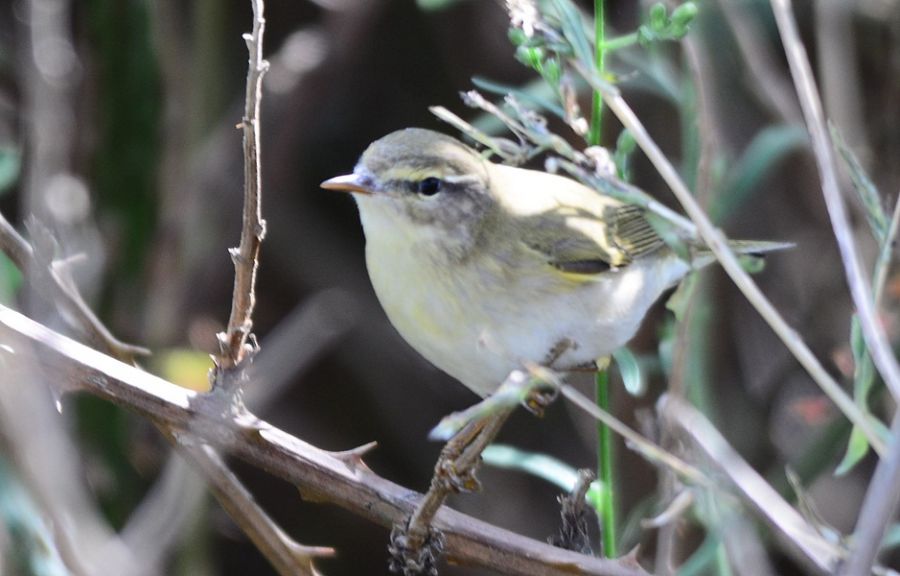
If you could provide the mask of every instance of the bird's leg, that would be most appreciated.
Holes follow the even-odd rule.
[[[568,368],[566,371],[568,372],[589,373],[595,373],[601,370],[597,362],[593,361],[588,362],[584,363]]]
[[[589,470],[578,470],[577,479],[575,485],[570,493],[559,498],[561,509],[561,524],[558,534],[550,539],[551,545],[589,555],[592,554],[589,535],[589,522],[596,522],[596,513],[592,507],[586,506],[585,497],[594,479],[593,473]]]
[[[395,525],[392,531],[389,550],[391,554],[390,571],[407,575],[429,574],[436,573],[435,565],[443,548],[442,536],[431,527],[433,518],[448,496],[453,493],[477,491],[481,487],[475,475],[483,451],[497,435],[514,408],[507,408],[498,412],[471,422],[450,439],[444,447],[436,464],[430,487],[406,523]]]

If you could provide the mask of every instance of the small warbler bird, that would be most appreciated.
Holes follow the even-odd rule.
[[[426,359],[483,397],[493,392],[511,372],[529,361],[563,371],[585,367],[617,350],[633,337],[650,306],[692,269],[712,262],[708,250],[689,263],[673,253],[649,224],[642,209],[602,194],[566,177],[493,163],[456,139],[429,130],[410,128],[389,134],[369,145],[351,174],[323,181],[322,188],[354,193],[366,239],[366,265],[377,296],[391,322],[408,343]],[[785,246],[779,242],[735,242],[738,252],[760,253]]]

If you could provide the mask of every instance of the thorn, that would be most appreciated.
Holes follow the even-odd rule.
[[[638,556],[640,552],[640,544],[634,546],[628,553],[618,558],[616,562],[620,563],[623,567],[638,569],[644,570],[643,569],[638,560]]]
[[[360,469],[368,471],[369,469],[363,461],[363,457],[373,450],[378,446],[377,442],[373,441],[366,444],[344,451],[332,452],[331,455],[340,460],[349,468],[354,472]]]
[[[307,546],[291,542],[292,552],[299,560],[303,560],[319,558],[333,558],[337,556],[336,549],[329,547],[311,546]]]
[[[682,490],[669,504],[664,511],[652,518],[642,520],[640,525],[644,528],[658,528],[673,522],[683,515],[694,502],[693,492],[686,490]]]

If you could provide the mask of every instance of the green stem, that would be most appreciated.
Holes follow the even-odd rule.
[[[601,480],[602,503],[602,535],[604,556],[612,558],[617,556],[616,527],[616,509],[614,495],[614,477],[613,434],[609,427],[602,423],[598,423],[598,475]],[[605,39],[605,0],[594,0],[595,14],[595,64],[597,75],[601,79],[605,77],[605,63],[607,47]],[[593,93],[593,102],[589,145],[601,145],[603,102],[601,92],[595,89]],[[596,398],[598,406],[603,410],[610,412],[608,370],[601,370],[596,377]]]
[[[605,61],[607,48],[605,38],[605,0],[594,0],[595,12],[595,45],[596,71],[599,78],[605,78]],[[603,105],[602,96],[599,91],[595,90],[593,94],[593,101],[591,121],[591,128],[589,136],[589,144],[595,146],[601,144],[602,126],[602,115]]]
[[[603,555],[610,558],[618,557],[616,534],[617,530],[616,519],[616,509],[614,481],[613,435],[609,427],[602,423],[598,423],[598,475],[601,481],[602,505],[601,515],[603,550]],[[598,406],[608,412],[610,408],[608,370],[602,370],[596,374],[596,394]]]
[[[638,43],[639,37],[637,31],[629,34],[610,39],[605,41],[603,47],[607,53],[626,48]]]

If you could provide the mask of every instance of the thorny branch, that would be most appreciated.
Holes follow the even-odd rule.
[[[312,557],[321,555],[322,550],[302,546],[288,539],[259,507],[237,478],[228,473],[219,455],[207,447],[188,449],[185,445],[190,441],[185,437],[176,439],[172,431],[162,422],[154,420],[162,433],[193,462],[194,466],[202,472],[210,484],[217,499],[254,542],[265,542],[259,547],[283,574],[296,574],[310,564]],[[79,328],[87,331],[98,344],[116,358],[133,364],[134,353],[148,353],[144,349],[120,343],[93,313],[81,297],[76,286],[62,277],[60,272],[48,256],[37,257],[41,251],[34,248],[0,215],[0,247],[17,266],[32,270],[31,277],[37,281],[39,289],[47,290],[50,298],[64,311],[71,315]],[[59,389],[55,392],[68,391],[65,378],[57,382]],[[50,244],[49,232],[36,229],[38,233],[47,236],[42,244]]]
[[[57,333],[8,308],[0,306],[0,339],[8,346],[0,351],[0,360],[34,363],[45,371],[46,378],[55,378],[64,382],[63,389],[84,391],[134,411],[168,428],[175,435],[190,434],[220,448],[227,448],[230,453],[297,486],[305,499],[330,502],[385,526],[400,522],[410,514],[421,496],[376,475],[364,465],[356,453],[329,453],[289,435],[248,413],[224,419],[215,398],[190,391],[116,360]],[[435,517],[433,526],[446,536],[446,558],[453,563],[490,568],[506,574],[528,576],[570,576],[574,574],[605,576],[647,576],[632,560],[617,561],[590,557],[559,549],[496,527],[443,507]]]
[[[249,52],[249,63],[246,90],[245,109],[241,124],[243,132],[244,166],[244,202],[241,238],[239,247],[230,251],[235,267],[235,277],[231,312],[226,332],[219,335],[220,349],[218,368],[227,369],[238,365],[252,348],[247,345],[252,329],[252,314],[255,303],[255,286],[260,246],[265,234],[265,224],[261,216],[260,193],[261,189],[259,116],[263,77],[269,66],[268,62],[263,59],[263,37],[265,25],[263,0],[253,0],[253,28],[251,33],[244,36]]]
[[[35,250],[30,243],[21,236],[2,214],[0,214],[0,248],[23,273],[27,272],[34,284],[34,288],[57,306],[65,317],[71,317],[78,328],[85,330],[90,340],[105,349],[116,358],[128,362],[133,361],[137,356],[150,354],[147,349],[122,342],[115,337],[87,306],[65,269],[58,267],[52,262],[53,254],[44,254]]]
[[[317,558],[334,556],[335,550],[328,548],[307,546],[296,543],[273,522],[255,503],[253,496],[227,466],[218,452],[210,446],[195,441],[180,442],[174,437],[169,438],[185,457],[189,459],[196,468],[202,471],[218,501],[238,525],[242,527],[259,551],[263,554],[282,576],[320,576],[312,562]]]

